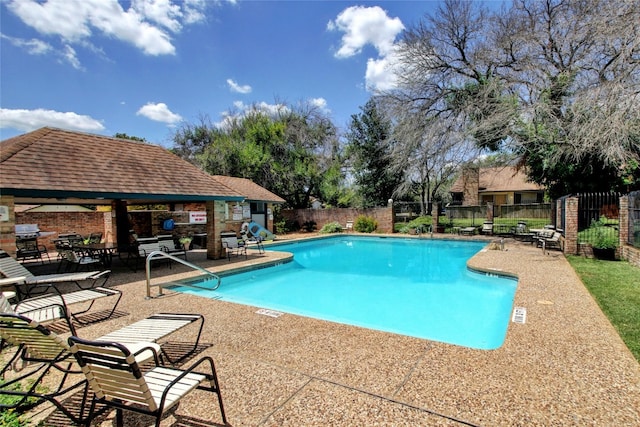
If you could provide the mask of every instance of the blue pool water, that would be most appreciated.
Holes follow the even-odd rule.
[[[337,322],[480,349],[494,349],[501,346],[505,339],[517,283],[514,279],[486,275],[469,271],[466,267],[467,260],[487,244],[478,242],[348,236],[271,246],[271,250],[293,252],[295,261],[281,265],[223,277],[221,286],[215,291],[192,290],[184,286],[176,290],[238,303]]]

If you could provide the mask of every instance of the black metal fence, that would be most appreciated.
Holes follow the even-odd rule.
[[[448,206],[445,211],[445,214],[451,224],[455,224],[461,220],[464,221],[465,225],[478,226],[482,224],[487,217],[487,205],[483,206]]]
[[[629,204],[628,202],[629,210],[629,224],[628,243],[636,248],[640,248],[640,191],[636,191],[629,194]]]
[[[578,243],[593,243],[602,232],[598,227],[607,227],[606,231],[609,236],[615,238],[619,235],[619,203],[621,195],[620,193],[609,192],[611,193],[590,193],[578,194]]]

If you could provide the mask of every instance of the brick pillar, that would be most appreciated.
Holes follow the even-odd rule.
[[[395,212],[393,204],[393,199],[389,199],[388,204],[389,215],[390,221],[390,233],[395,233]]]
[[[462,172],[463,182],[463,204],[468,206],[480,204],[479,195],[479,168],[475,166],[470,166],[464,168]]]
[[[0,205],[8,216],[7,221],[0,221],[0,249],[6,251],[10,256],[15,257],[16,255],[15,220],[15,201],[14,196],[8,195],[0,195]]]
[[[624,196],[620,197],[619,204],[619,242],[620,254],[622,255],[623,250],[622,249],[629,240],[629,235],[630,231],[629,226],[629,199],[628,194]]]
[[[564,231],[565,235],[564,252],[570,254],[577,254],[578,246],[578,205],[579,205],[577,197],[568,197],[565,202],[565,227]]]
[[[266,206],[267,210],[266,221],[265,220],[266,226],[266,228],[275,234],[276,232],[274,226],[274,214],[273,205],[271,204],[267,204]]]
[[[225,256],[224,255],[220,233],[225,231],[225,201],[206,201],[207,222],[206,226],[207,238],[207,259],[219,259]]]
[[[436,213],[432,215],[432,232],[437,232],[438,227],[439,223],[439,216],[440,208],[439,203],[434,203],[431,211]]]

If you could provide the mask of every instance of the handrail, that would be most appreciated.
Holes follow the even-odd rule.
[[[178,262],[208,275],[218,280],[216,284],[213,288],[205,288],[198,286],[186,284],[181,285],[191,287],[202,289],[211,290],[217,290],[221,283],[221,278],[215,274],[201,267],[176,257],[160,250],[150,252],[146,259],[146,267],[147,299],[151,299],[151,272],[150,268],[152,259],[166,258]],[[163,295],[162,290],[162,284],[153,286],[159,286],[159,296]]]

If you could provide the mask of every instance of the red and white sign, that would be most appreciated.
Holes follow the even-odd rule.
[[[206,224],[207,220],[207,216],[206,211],[193,211],[189,212],[189,223],[192,224]]]

